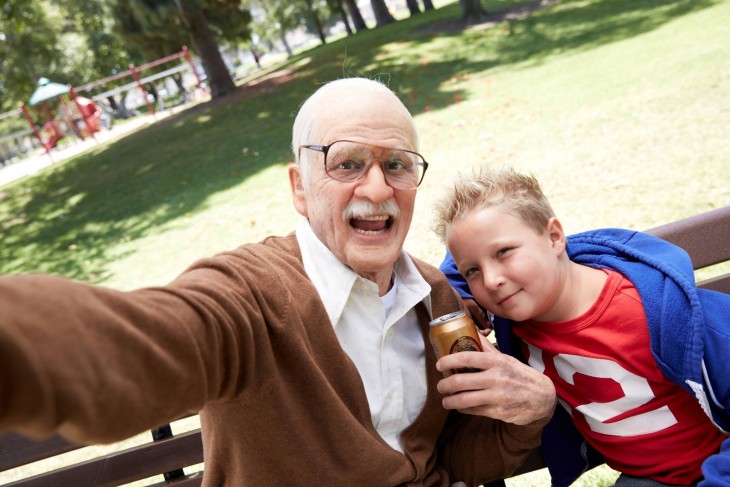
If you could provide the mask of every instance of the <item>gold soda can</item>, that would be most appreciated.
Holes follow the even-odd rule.
[[[483,351],[477,329],[472,319],[463,311],[458,311],[440,317],[430,321],[429,337],[435,352],[437,359],[449,354],[465,351]],[[469,372],[474,372],[479,369],[464,368],[455,370],[446,370],[443,372],[445,377],[449,377],[452,373]]]

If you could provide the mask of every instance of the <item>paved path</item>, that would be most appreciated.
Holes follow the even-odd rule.
[[[111,130],[102,130],[95,134],[95,139],[90,137],[82,141],[77,139],[73,142],[61,148],[51,150],[50,157],[42,150],[38,150],[35,155],[20,160],[15,162],[11,162],[4,166],[0,167],[0,188],[10,183],[26,176],[31,176],[43,169],[94,148],[109,141],[113,140],[167,117],[178,111],[166,110],[156,114],[156,119],[151,115],[140,115],[131,120],[114,124]]]

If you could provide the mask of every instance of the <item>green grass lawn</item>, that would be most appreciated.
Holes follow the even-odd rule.
[[[262,91],[241,100],[207,105],[109,144],[0,190],[0,273],[50,272],[122,288],[167,282],[195,258],[292,229],[298,217],[292,209],[286,173],[291,125],[299,103],[322,82],[345,76],[360,75],[380,78],[396,90],[414,113],[421,137],[421,150],[432,165],[419,192],[417,213],[407,247],[415,254],[437,264],[443,250],[430,229],[432,201],[452,174],[478,164],[509,164],[538,175],[569,233],[603,225],[643,229],[730,203],[728,115],[730,110],[730,49],[727,45],[730,5],[725,1],[565,1],[523,19],[504,22],[494,27],[441,32],[433,26],[458,17],[458,4],[451,3],[433,12],[311,49],[261,74],[273,79]],[[494,2],[494,8],[506,8],[510,2]]]
[[[206,104],[54,166],[36,176],[0,188],[0,273],[49,272],[124,289],[167,282],[196,258],[293,229],[298,217],[292,206],[286,170],[293,118],[301,101],[321,83],[346,76],[373,76],[389,84],[411,109],[420,132],[421,151],[431,165],[418,195],[416,214],[406,248],[414,254],[438,265],[445,250],[431,231],[431,205],[451,176],[479,164],[510,165],[537,175],[568,233],[606,226],[645,229],[730,203],[730,2],[721,0],[564,0],[524,18],[465,30],[443,29],[459,16],[458,1],[414,18],[358,34],[306,51],[260,73],[256,87],[240,87],[252,95]],[[493,0],[484,3],[495,12],[516,2]],[[514,485],[540,485],[543,479]]]

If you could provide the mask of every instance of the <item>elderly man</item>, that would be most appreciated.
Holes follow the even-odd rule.
[[[473,376],[483,375],[478,398],[470,398],[468,392],[449,397],[451,407],[480,406],[474,412],[493,416],[468,415],[444,409],[437,387],[440,376],[427,338],[429,321],[463,306],[440,271],[409,256],[401,250],[413,213],[416,190],[428,165],[416,151],[416,131],[409,112],[389,89],[374,81],[347,78],[322,86],[301,108],[294,125],[293,146],[297,162],[288,168],[295,209],[305,217],[293,235],[272,238],[197,262],[167,286],[124,293],[44,275],[0,278],[0,427],[42,436],[55,430],[76,441],[101,442],[121,439],[192,410],[200,411],[206,460],[204,485],[331,485],[346,486],[445,485],[462,480],[472,485],[508,475],[539,442],[540,431],[554,408],[554,391],[539,373],[492,350],[494,366]]]

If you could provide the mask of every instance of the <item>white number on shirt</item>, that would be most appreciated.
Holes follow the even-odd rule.
[[[593,402],[581,405],[575,408],[584,415],[589,426],[595,432],[607,435],[625,437],[653,433],[671,427],[678,421],[667,406],[612,422],[611,420],[651,401],[655,396],[646,379],[628,371],[614,361],[568,354],[557,354],[553,360],[559,376],[569,384],[574,385],[574,376],[578,373],[591,377],[611,379],[617,382],[625,394],[617,400],[605,403]],[[544,373],[545,368],[542,356],[542,350],[528,344],[530,366]],[[573,414],[570,407],[561,401],[568,411]]]

